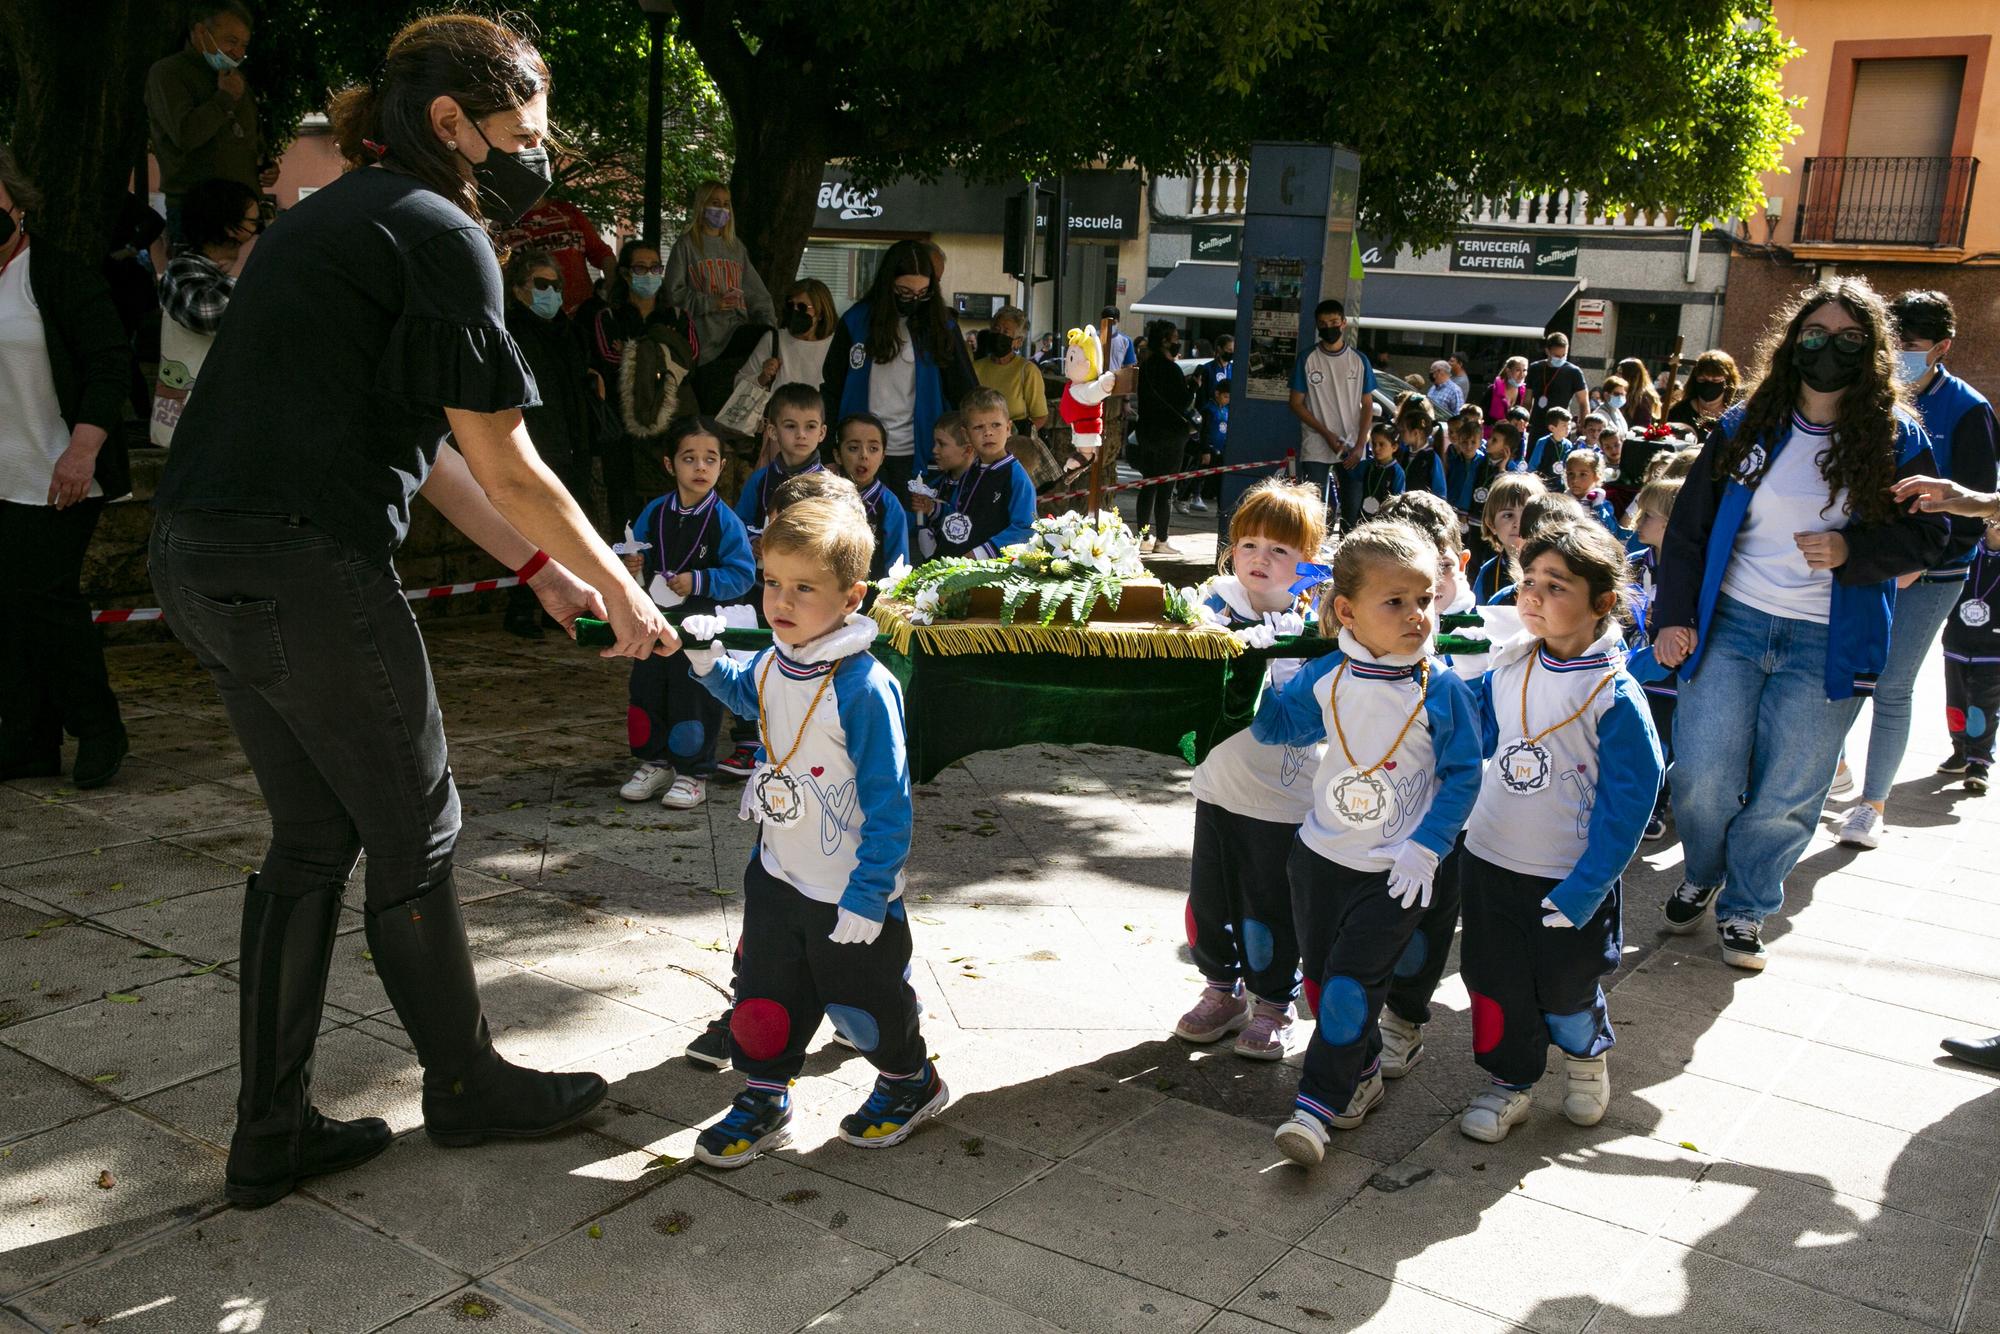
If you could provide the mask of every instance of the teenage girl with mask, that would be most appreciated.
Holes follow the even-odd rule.
[[[821,388],[828,342],[837,321],[830,290],[818,279],[804,278],[785,289],[780,300],[780,327],[764,336],[737,372],[737,380],[753,380],[766,388],[793,382]]]
[[[740,330],[771,327],[778,321],[768,292],[735,232],[732,202],[727,185],[706,179],[695,190],[687,226],[667,257],[665,278],[668,299],[694,316],[700,362],[705,365],[723,355]]]
[[[1725,963],[1754,971],[1765,967],[1762,921],[1783,905],[1785,881],[1811,838],[1830,786],[1842,740],[1887,660],[1896,578],[1937,564],[1951,535],[1943,516],[1907,512],[1891,493],[1897,479],[1936,471],[1927,435],[1904,404],[1895,372],[1896,343],[1882,299],[1863,280],[1842,277],[1809,289],[1784,314],[1766,348],[1764,376],[1744,404],[1726,413],[1698,457],[1674,505],[1661,553],[1654,644],[1659,665],[1679,672],[1682,684],[1675,717],[1673,805],[1686,858],[1685,879],[1664,905],[1670,931],[1691,933],[1714,904]]]

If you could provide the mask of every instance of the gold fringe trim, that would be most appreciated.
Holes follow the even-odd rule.
[[[996,653],[1053,654],[1062,656],[1131,659],[1164,658],[1223,660],[1234,658],[1244,650],[1242,644],[1222,628],[1212,626],[1194,627],[1153,623],[1110,623],[1081,626],[1061,624],[1045,627],[1034,624],[1001,625],[997,620],[954,621],[922,626],[911,621],[898,603],[879,600],[870,613],[895,651],[911,657],[913,647],[926,653],[948,656]]]

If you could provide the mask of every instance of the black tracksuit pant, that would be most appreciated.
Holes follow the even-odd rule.
[[[1283,1006],[1299,994],[1299,950],[1286,865],[1298,826],[1238,815],[1212,803],[1197,801],[1190,890],[1186,913],[1188,938],[1196,965],[1210,982],[1243,982],[1255,997]]]

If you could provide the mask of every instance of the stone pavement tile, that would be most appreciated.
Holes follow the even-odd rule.
[[[1611,1058],[1615,1091],[1619,1067],[1629,1065],[1642,1070],[1680,1070],[1754,1091],[1767,1090],[1808,1048],[1804,1039],[1720,1017],[1692,1024],[1684,1010],[1622,996],[1612,1006],[1611,1017],[1618,1040]],[[1561,1064],[1551,1049],[1551,1069],[1560,1074]]]
[[[986,1296],[915,1269],[897,1267],[814,1323],[832,1328],[917,1334],[950,1328],[956,1334],[1053,1334],[1059,1328]]]
[[[1659,1234],[1682,1245],[1931,1325],[1945,1325],[1951,1318],[1979,1244],[1979,1235],[1922,1219],[1789,1177],[1736,1163],[1718,1163],[1682,1203]]]
[[[642,1328],[657,1321],[689,1334],[788,1329],[840,1302],[890,1266],[887,1258],[771,1207],[745,1199],[698,1176],[679,1177],[496,1273],[489,1281],[505,1292],[518,1293],[571,1323],[593,1329]]]
[[[1928,1328],[1882,1310],[1855,1304],[1817,1289],[1744,1268],[1670,1242],[1654,1240],[1608,1297],[1591,1326],[1592,1334],[1710,1334],[1719,1330],[1755,1331],[1759,1334],[1913,1334]],[[1990,1328],[1967,1323],[1966,1330]]]
[[[463,906],[467,936],[475,950],[527,967],[614,943],[638,932],[641,927],[627,925],[623,918],[596,912],[561,897],[530,889]]]
[[[0,1144],[12,1142],[106,1107],[109,1101],[92,1086],[81,1084],[9,1048],[0,1047]]]
[[[1961,1328],[1967,1331],[2000,1330],[2000,1242],[1988,1240],[1985,1244],[1971,1287]]]
[[[568,1064],[601,1073],[611,1084],[611,1099],[684,1126],[702,1126],[720,1114],[743,1087],[741,1075],[728,1069],[718,1071],[688,1059],[683,1053],[686,1045],[706,1027],[704,1020],[658,1031],[642,1039],[576,1059]],[[803,1070],[793,1090],[795,1105],[810,1105],[835,1097],[843,1104],[854,1101],[856,1083],[872,1081],[873,1071],[852,1052],[832,1043],[830,1026],[824,1026],[816,1033]],[[835,1079],[831,1073],[851,1061],[868,1071],[847,1080]]]
[[[237,959],[241,945],[244,892],[240,885],[232,885],[108,912],[99,912],[93,919],[99,924],[157,948],[170,950],[200,964]]]
[[[1866,951],[1879,951],[1900,923],[1892,919],[1886,920],[1879,914],[1823,900],[1815,893],[1811,902],[1787,905],[1785,910],[1766,923],[1765,937],[1774,943],[1810,939],[1832,943]]]
[[[1846,875],[1828,878],[1815,887],[1815,902],[1830,902],[1880,915],[1888,919],[1928,924],[1981,936],[2000,937],[2000,903],[1958,893],[1958,887],[1940,888],[1900,887],[1888,890],[1879,882],[1862,878],[1861,867]]]
[[[1317,1334],[1325,1329],[1367,1330],[1374,1334],[1502,1334],[1514,1327],[1508,1322],[1312,1253],[1295,1249],[1236,1298],[1231,1309],[1280,1328]]]
[[[1654,1018],[1664,1013],[1676,1016],[1663,1022],[1687,1030],[1707,1025],[1713,1017],[1725,1016],[1732,1021],[1795,1036],[1812,1036],[1823,1027],[1831,1009],[1839,1004],[1820,989],[1797,984],[1780,975],[1754,975],[1707,958],[1659,950],[1621,979],[1609,990],[1613,1024],[1621,1036],[1636,1016],[1625,1013],[1626,1000],[1646,1001]]]
[[[974,1219],[986,1205],[1051,1167],[1051,1160],[1004,1143],[986,1140],[947,1119],[925,1124],[905,1142],[887,1149],[861,1149],[832,1136],[808,1150],[786,1149],[783,1158],[956,1219]]]
[[[1646,1066],[1618,1059],[1615,1048],[1611,1063],[1612,1098],[1605,1123],[1623,1125],[1670,1144],[1692,1143],[1705,1153],[1723,1140],[1756,1105],[1759,1095],[1735,1085],[1658,1066]],[[1547,1076],[1536,1086],[1534,1118],[1561,1120],[1563,1080]]]
[[[449,1294],[428,1306],[381,1328],[381,1334],[466,1334],[468,1325],[483,1334],[558,1334],[559,1327],[545,1322],[512,1299],[498,1295],[487,1286],[473,1285]]]
[[[548,976],[498,960],[482,960],[475,967],[483,1006],[493,1042],[503,1056],[514,1062],[546,1069],[577,1061],[608,1049],[664,1032],[674,1025],[659,1015],[601,997]],[[391,1010],[370,1021],[401,1029],[400,1021]]]
[[[234,1063],[237,1043],[237,991],[234,982],[213,974],[156,981],[128,994],[138,995],[137,1003],[120,1003],[101,1000],[0,1030],[0,1041],[86,1081],[97,1082],[104,1091],[127,1101]],[[160,960],[183,968],[178,960]]]
[[[1830,1008],[1827,1025],[1815,1036],[1818,1042],[1902,1064],[1970,1073],[1971,1068],[1957,1063],[1943,1052],[1939,1044],[1945,1037],[1983,1035],[1987,1031],[1953,1018],[1861,996],[1847,996]]]
[[[186,833],[161,841],[166,844],[202,853],[236,869],[240,877],[260,865],[271,841],[269,824],[267,820]]]
[[[708,891],[719,887],[740,889],[740,877],[724,886],[715,877],[712,856],[690,854],[690,860],[657,873],[595,858],[585,853],[558,849],[546,856],[536,888],[602,913],[653,921],[695,939],[710,939],[726,930],[721,898]]]
[[[1638,1134],[1608,1120],[1590,1128],[1576,1127],[1552,1108],[1540,1106],[1499,1144],[1480,1143],[1461,1134],[1455,1121],[1436,1132],[1405,1163],[1441,1169],[1462,1180],[1483,1180],[1541,1202],[1641,1232],[1653,1232],[1685,1195],[1707,1164],[1703,1158],[1680,1147]]]
[[[516,764],[546,769],[577,767],[589,768],[621,766],[630,771],[629,756],[619,754],[600,740],[559,729],[542,729],[489,736],[478,739],[482,748],[513,759]]]
[[[36,802],[0,806],[0,868],[7,868],[0,879],[10,881],[18,865],[81,851],[143,841],[144,833],[106,819],[89,809]]]
[[[1502,1181],[1466,1180],[1436,1171],[1392,1193],[1368,1188],[1301,1243],[1304,1249],[1486,1312],[1551,1332],[1581,1330],[1644,1235],[1527,1198]],[[1524,1244],[1538,1257],[1591,1257],[1589,1262],[1561,1266],[1524,1263]]]
[[[916,1258],[916,1268],[987,1295],[1061,1328],[1085,1334],[1198,1330],[1213,1313],[1213,1307],[1139,1280],[979,1226],[967,1226],[947,1233]]]
[[[158,841],[107,847],[0,870],[0,880],[38,900],[70,912],[96,914],[120,910],[158,898],[168,898],[234,884],[241,886],[244,874],[237,867],[187,849]]]
[[[1728,1139],[1713,1147],[1714,1154],[1963,1229],[1982,1231],[2000,1176],[2000,1165],[1990,1152],[1968,1151],[1968,1145],[1956,1145],[1777,1097],[1766,1097]]]
[[[951,1227],[954,1221],[943,1215],[813,1170],[781,1155],[774,1155],[748,1169],[714,1174],[709,1178],[726,1188],[732,1189],[838,1233],[842,1238],[899,1259],[907,1258]]]
[[[3,1309],[0,1309],[0,1332],[7,1334],[40,1334],[34,1327]]]
[[[982,1211],[981,1225],[1214,1305],[1222,1304],[1287,1250],[1284,1243],[1203,1210],[1186,1208],[1065,1165]],[[1202,1256],[1198,1266],[1188,1263],[1191,1255]]]
[[[151,753],[132,753],[123,761],[115,784],[101,791],[86,793],[73,786],[67,772],[74,759],[73,748],[65,760],[65,773],[51,776],[9,780],[9,786],[40,801],[56,803],[67,803],[78,799],[95,800],[120,792],[138,793],[183,786],[190,780],[187,775],[155,762]]]
[[[1336,1142],[1320,1165],[1309,1173],[1292,1168],[1276,1149],[1269,1126],[1170,1099],[1074,1156],[1072,1163],[1114,1181],[1197,1210],[1210,1212],[1293,1242],[1324,1221],[1381,1168],[1378,1162],[1344,1152]]]
[[[19,1300],[22,1311],[51,1327],[117,1321],[113,1327],[137,1332],[215,1329],[230,1331],[312,1331],[316,1334],[362,1334],[457,1287],[463,1279],[388,1239],[373,1234],[317,1204],[294,1197],[259,1211],[229,1210],[122,1253]]]
[[[1888,939],[1878,947],[1878,953],[1932,966],[1947,968],[1993,981],[2000,978],[2000,944],[1989,937],[1962,930],[1954,926],[1902,920],[1885,923]]]
[[[12,1294],[69,1270],[107,1250],[220,1205],[223,1157],[209,1148],[155,1124],[126,1109],[113,1108],[12,1145],[0,1176],[0,1295]],[[100,1174],[109,1171],[112,1183],[107,1189]]]
[[[951,1119],[974,1133],[997,1136],[1049,1156],[1067,1157],[1103,1134],[1126,1125],[1164,1100],[1159,1093],[1123,1084],[1108,1074],[1086,1069],[1068,1069],[1006,1086],[954,1097]]]
[[[421,1073],[412,1055],[357,1028],[340,1028],[323,1032],[315,1045],[312,1090],[313,1104],[326,1116],[343,1121],[365,1116],[383,1117],[397,1134],[421,1126]],[[139,1109],[197,1138],[226,1149],[234,1127],[239,1068],[233,1065],[138,1100]]]
[[[1810,1053],[1790,1069],[1772,1088],[1780,1096],[1832,1111],[1987,1152],[2000,1136],[2000,1084],[1979,1071],[1942,1064],[1932,1068],[1916,1067],[1815,1044]]]
[[[363,931],[350,928],[336,939],[326,995],[329,1005],[356,1015],[373,1015],[389,1011],[389,1002],[372,964],[372,956]],[[482,956],[475,955],[475,970],[481,968]],[[493,965],[502,967],[502,961],[492,960]],[[350,918],[357,926],[359,918]],[[393,1022],[392,1012],[387,1021]]]
[[[1886,956],[1873,956],[1864,967],[1848,972],[1843,989],[1856,995],[1937,1014],[1986,1031],[2000,1030],[2000,987],[1992,979],[1925,962]]]
[[[189,969],[181,958],[140,958],[149,947],[45,907],[0,903],[0,1041],[13,1041],[21,1023],[94,1002],[109,992],[128,993],[131,989]]]
[[[307,1191],[373,1228],[466,1273],[481,1274],[565,1234],[649,1188],[661,1174],[647,1165],[656,1156],[586,1131],[572,1130],[550,1137],[521,1141],[494,1141],[472,1148],[442,1149],[421,1133],[400,1136],[383,1155],[353,1170],[308,1182]]]
[[[657,1014],[678,1025],[709,1016],[727,1001],[727,989],[731,984],[731,953],[704,949],[683,937],[654,928],[641,935],[580,953],[568,954],[541,964],[537,971],[593,993]]]
[[[1209,1324],[1202,1327],[1202,1334],[1268,1334],[1280,1328],[1230,1311],[1220,1312]]]
[[[72,806],[102,815],[108,822],[129,828],[151,838],[243,823],[265,816],[263,798],[232,786],[196,780],[147,792],[120,792],[74,801]]]

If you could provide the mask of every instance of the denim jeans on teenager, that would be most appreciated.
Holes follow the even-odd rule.
[[[1964,587],[1962,581],[1929,583],[1919,582],[1897,592],[1886,666],[1877,681],[1873,696],[1872,718],[1862,796],[1867,802],[1887,801],[1908,743],[1916,679],[1936,644],[1941,629]]]
[[[1762,920],[1782,907],[1785,882],[1810,840],[1831,784],[1843,740],[1861,706],[1861,696],[1830,703],[1823,678],[1829,628],[1816,622],[1776,617],[1723,595],[1716,606],[1693,680],[1683,680],[1675,713],[1672,800],[1689,883],[1704,887],[1724,886],[1715,906],[1717,920]]]

